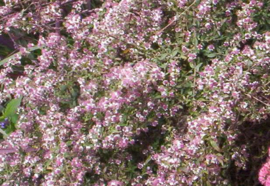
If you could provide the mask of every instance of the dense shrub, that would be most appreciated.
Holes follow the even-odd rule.
[[[187,0],[166,1],[162,0],[103,0],[85,1],[79,0],[51,1],[5,0],[0,2],[0,28],[3,36],[12,40],[15,49],[14,53],[8,55],[1,61],[0,80],[0,101],[2,105],[1,128],[2,137],[0,158],[1,185],[137,185],[229,185],[234,182],[228,173],[233,165],[237,171],[245,170],[250,154],[248,150],[252,141],[239,145],[239,138],[242,134],[240,129],[246,121],[254,124],[268,118],[269,114],[269,66],[270,58],[269,3],[265,0],[236,1],[216,0],[191,1]],[[262,147],[261,157],[267,153]],[[261,169],[268,169],[267,164]],[[258,171],[252,176],[257,177]],[[261,183],[267,183],[260,178]]]

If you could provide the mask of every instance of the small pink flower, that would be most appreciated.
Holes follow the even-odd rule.
[[[195,53],[191,53],[189,54],[188,55],[188,61],[191,62],[198,57],[197,56]]]
[[[206,23],[205,26],[208,30],[212,28],[210,27],[212,27],[210,23]]]
[[[142,169],[144,165],[141,163],[140,163],[136,166],[140,169]]]
[[[215,48],[213,44],[209,45],[208,48],[207,46],[208,50],[213,51]]]
[[[113,180],[109,182],[108,185],[109,186],[122,186],[123,184],[123,182],[117,180]]]
[[[198,44],[197,46],[198,50],[202,50],[203,48],[202,44]]]

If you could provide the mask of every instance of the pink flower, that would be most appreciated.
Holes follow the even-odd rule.
[[[207,46],[208,50],[213,51],[215,48],[213,44],[209,45],[208,48]]]
[[[195,53],[191,53],[189,54],[188,55],[188,61],[191,62],[198,57],[197,56]]]
[[[259,180],[262,184],[266,186],[270,186],[270,182],[269,178],[270,180],[269,174],[270,176],[270,170],[269,172],[270,168],[270,162],[267,162],[267,164],[266,162],[260,170],[259,173]],[[266,184],[267,183],[269,184]]]
[[[109,182],[108,185],[109,186],[123,186],[123,182],[117,180],[113,180]]]

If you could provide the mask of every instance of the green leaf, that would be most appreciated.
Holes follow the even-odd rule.
[[[145,162],[144,165],[144,166],[148,164],[151,160],[151,156],[148,156],[148,157]]]
[[[168,64],[169,63],[164,63],[160,66],[162,69],[166,69]]]
[[[21,103],[22,98],[17,98],[19,99],[14,99],[10,101],[7,105],[4,113],[3,115],[5,118],[9,117],[7,118],[11,118],[16,114],[17,110]]]
[[[211,145],[216,151],[221,152],[221,150],[218,145],[215,141],[211,140],[210,143]]]
[[[206,185],[208,186],[212,186],[211,185],[209,181],[206,181]]]
[[[175,49],[171,54],[172,57],[176,56],[178,53],[179,49]]]
[[[72,145],[72,142],[74,141],[70,140],[66,142],[67,147],[68,146]]]
[[[193,62],[190,62],[189,64],[192,69],[194,68],[194,66]]]
[[[10,121],[15,124],[16,124],[19,118],[18,114],[15,114],[10,117]]]
[[[186,60],[188,58],[186,56],[181,54],[180,57],[182,59]]]
[[[4,109],[4,108],[1,104],[0,106],[0,111],[1,113]]]
[[[159,57],[160,60],[164,60],[167,56],[167,53],[163,54]]]
[[[216,53],[211,53],[206,55],[208,56],[206,57],[212,58],[216,56]]]
[[[8,137],[7,133],[3,130],[0,128],[0,132],[5,138]]]
[[[66,91],[68,87],[67,85],[61,85],[60,88],[61,91]]]
[[[192,42],[194,46],[197,46],[198,45],[198,41],[195,33],[193,39],[192,37]]]
[[[7,134],[8,135],[15,131],[16,128],[15,128],[14,124],[9,124],[5,130],[5,131]]]
[[[195,67],[196,71],[200,71],[199,70],[202,65],[202,63],[200,63]]]
[[[1,116],[0,119],[0,121],[4,121],[5,117],[3,116]]]

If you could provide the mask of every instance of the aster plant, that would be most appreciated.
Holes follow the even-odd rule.
[[[0,63],[0,103],[2,107],[0,155],[0,182],[2,186],[17,185],[55,185],[64,186],[68,185],[119,186],[130,185],[134,186],[195,185],[238,185],[241,179],[233,178],[231,171],[237,174],[250,169],[249,162],[251,155],[252,140],[239,145],[247,122],[253,126],[258,125],[269,117],[270,102],[269,91],[269,57],[270,40],[269,13],[270,3],[265,0],[235,1],[217,0],[95,0],[91,1],[75,0],[41,0],[37,1],[23,0],[1,0],[0,5],[0,34],[12,42],[12,49],[6,51]],[[267,183],[265,174],[269,168],[267,162],[261,169],[252,172],[256,180],[248,180],[245,184]],[[265,157],[268,140],[261,144],[260,157]],[[270,129],[261,127],[255,134],[263,139],[261,132]]]

